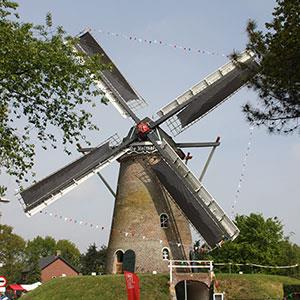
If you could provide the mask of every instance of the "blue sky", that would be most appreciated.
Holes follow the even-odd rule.
[[[169,47],[134,42],[100,33],[99,29],[145,38],[151,40],[160,40],[193,48],[229,54],[234,50],[243,50],[247,40],[245,29],[248,18],[255,19],[260,27],[270,19],[275,2],[271,0],[190,1],[138,1],[134,0],[90,1],[51,1],[19,0],[21,20],[37,23],[42,23],[47,12],[52,12],[54,24],[63,25],[67,32],[73,35],[88,27],[92,29],[92,33],[115,62],[126,77],[149,103],[149,107],[140,112],[140,116],[147,115],[152,116],[161,107],[220,66],[226,63],[226,58],[216,55],[189,53]],[[300,147],[299,136],[270,136],[263,128],[253,130],[253,137],[239,196],[235,208],[235,213],[246,214],[253,212],[261,212],[267,217],[277,216],[285,225],[285,233],[291,236],[293,241],[300,243],[300,231],[298,219],[300,208],[298,192],[297,168],[300,162]],[[15,186],[13,180],[2,175],[1,181],[9,186],[10,204],[0,206],[3,213],[2,221],[13,226],[16,232],[26,238],[32,238],[37,235],[51,235],[58,239],[65,238],[74,241],[83,251],[91,243],[95,242],[99,245],[107,243],[113,207],[113,198],[96,176],[49,207],[48,212],[56,213],[74,219],[90,222],[105,227],[102,231],[66,222],[56,218],[43,215],[27,218],[21,208],[14,193]],[[257,98],[255,93],[244,88],[226,102],[182,134],[176,137],[176,141],[209,141],[221,136],[221,145],[217,150],[203,183],[229,215],[234,201],[241,173],[244,156],[249,140],[249,127],[240,108],[247,101],[256,102]],[[98,133],[88,134],[95,145],[117,131],[121,137],[126,134],[131,122],[120,117],[113,107],[99,105],[93,112],[95,121],[101,129]],[[74,149],[72,157],[64,155],[61,146],[56,150],[43,151],[38,147],[35,169],[38,180],[80,156]],[[207,157],[208,150],[194,149],[190,151],[194,157],[190,166],[195,174],[199,174]],[[114,163],[102,172],[115,188],[118,174],[118,164]]]

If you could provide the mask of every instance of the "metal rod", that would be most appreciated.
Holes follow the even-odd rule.
[[[172,265],[172,261],[173,260],[169,261],[170,267],[169,265],[170,271],[170,283],[172,284],[173,277],[172,274],[173,270]]]
[[[210,162],[215,151],[217,146],[213,146],[213,147],[209,155],[204,167],[202,172],[199,178],[199,180],[201,183],[206,172]],[[220,137],[217,137],[216,142],[214,142],[220,144],[219,141],[220,141]]]
[[[116,195],[116,194],[111,187],[104,177],[102,175],[100,172],[97,172],[98,177],[99,177],[110,192],[114,197],[115,199]]]
[[[188,143],[176,143],[176,146],[180,148],[185,148],[202,147],[216,147],[220,145],[220,142],[198,142],[200,143],[195,142],[192,142]]]
[[[97,172],[98,177],[99,177],[104,184],[113,196],[115,199],[116,195],[116,194],[109,184],[104,177],[100,172]],[[82,148],[80,144],[77,144],[78,150],[80,152],[84,154],[85,152],[89,152],[94,149],[96,148]],[[90,150],[84,151],[87,149],[92,149]]]
[[[187,294],[187,284],[185,279],[184,282],[184,286],[185,296],[185,300],[187,300],[188,299]]]

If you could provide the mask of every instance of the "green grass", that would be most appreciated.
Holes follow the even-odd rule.
[[[44,284],[35,290],[22,297],[22,299],[27,300],[80,300],[78,299],[87,300],[111,300],[127,300],[127,297],[125,285],[125,280],[123,275],[105,275],[101,276],[83,276],[59,278],[54,279]],[[150,300],[169,300],[169,294],[168,275],[150,275],[145,274],[139,275],[141,290],[141,299]]]
[[[27,300],[96,300],[127,300],[124,275],[105,275],[103,276],[85,276],[58,278],[52,280],[44,284],[40,287],[21,298]],[[246,274],[242,275],[236,274],[217,274],[217,279],[220,283],[219,291],[225,291],[226,295],[226,300],[251,300],[283,299],[282,285],[285,284],[300,284],[300,280],[282,276],[277,276],[257,274]],[[140,274],[141,286],[141,300],[169,300],[169,294],[168,275],[160,275]]]
[[[220,287],[219,290],[226,293],[227,300],[240,299],[247,299],[252,300],[259,299],[263,300],[272,299],[283,299],[283,284],[300,284],[300,280],[294,279],[289,277],[281,276],[258,274],[245,274],[241,275],[237,274],[217,274],[217,279],[220,283]]]

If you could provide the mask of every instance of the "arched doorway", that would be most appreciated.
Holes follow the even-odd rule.
[[[123,263],[124,251],[120,249],[115,252],[114,265],[114,273],[117,274],[122,274],[123,272]]]
[[[136,257],[135,252],[131,249],[127,250],[126,250],[125,254],[124,252],[123,265],[123,271],[126,271],[134,273],[135,271],[135,267]]]
[[[210,290],[207,286],[207,285],[199,281],[185,280],[177,283],[175,287],[177,300],[209,300],[210,298]]]

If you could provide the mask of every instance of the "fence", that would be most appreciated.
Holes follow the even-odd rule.
[[[213,261],[205,260],[169,260],[170,277],[170,281],[172,284],[173,278],[173,272],[177,270],[177,269],[181,269],[181,271],[189,272],[193,272],[196,270],[203,269],[207,269],[208,273],[209,272],[213,271]]]

